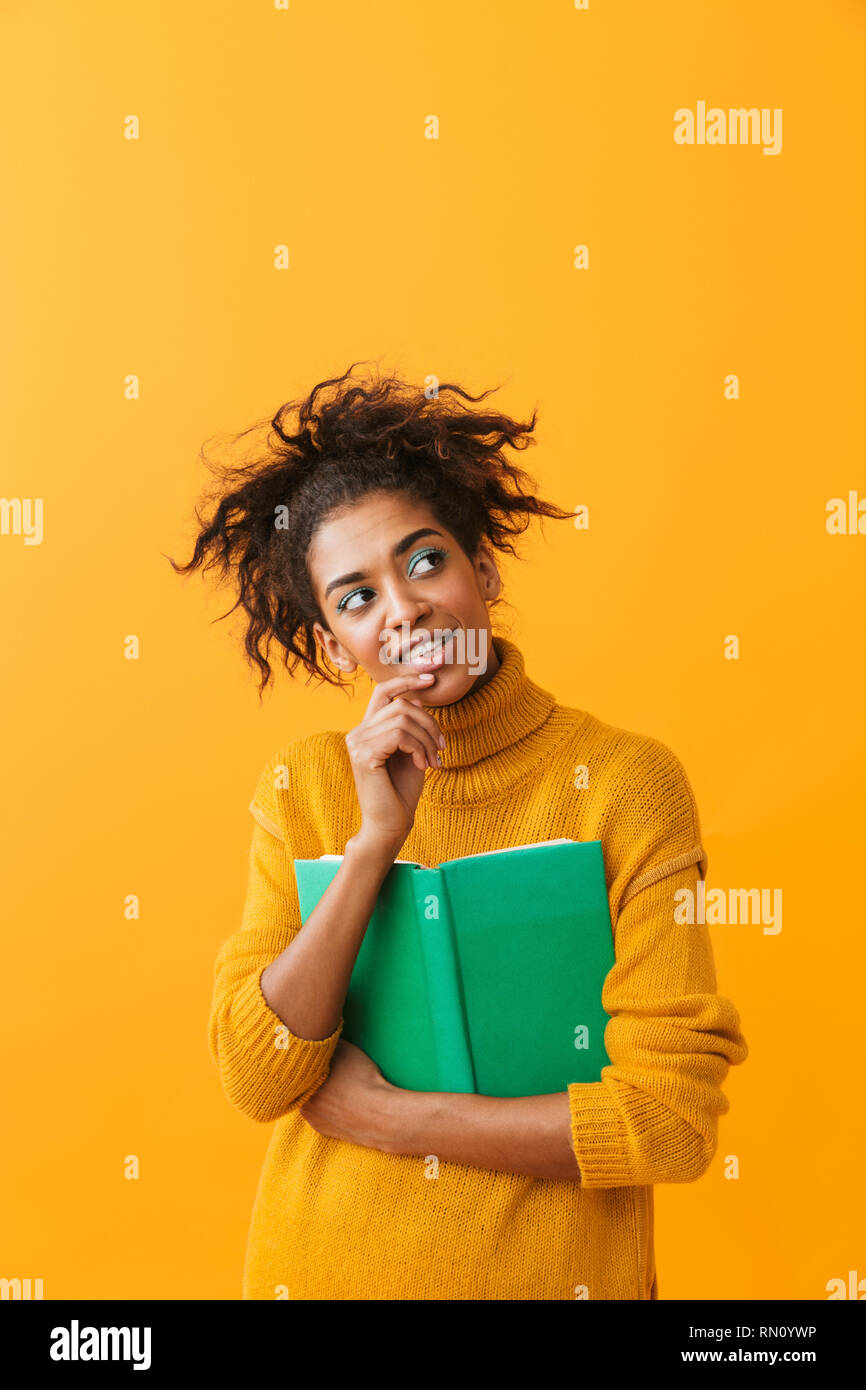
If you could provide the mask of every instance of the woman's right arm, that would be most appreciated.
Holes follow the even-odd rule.
[[[427,766],[437,767],[439,728],[417,697],[428,681],[411,670],[377,686],[361,722],[346,738],[362,820],[360,831],[347,842],[343,860],[335,876],[301,930],[282,954],[261,974],[261,990],[271,1008],[297,1036],[312,1040],[328,1039],[340,1022],[352,971],[380,889],[412,825]]]
[[[306,1101],[324,1081],[342,1028],[342,1010],[354,964],[380,888],[411,826],[426,767],[436,765],[438,725],[410,695],[391,703],[387,693],[397,681],[378,686],[363,722],[346,738],[362,812],[362,828],[345,846],[344,859],[329,887],[302,926],[292,859],[286,844],[258,821],[254,827],[242,927],[226,942],[217,957],[208,1042],[228,1099],[251,1119],[269,1123]],[[275,819],[267,770],[260,782],[262,804],[269,807],[268,823]],[[401,689],[423,688],[416,675],[400,677]]]
[[[218,1067],[223,1090],[229,1101],[249,1118],[266,1124],[279,1118],[311,1096],[327,1076],[331,1058],[338,1043],[342,1022],[328,1038],[311,1039],[295,1035],[264,998],[260,985],[261,974],[292,941],[302,927],[291,854],[286,843],[256,820],[253,827],[247,887],[240,928],[224,943],[216,958],[208,1030],[210,1053]],[[272,805],[266,785],[270,769],[265,769],[257,791],[259,809]]]
[[[310,1040],[324,1040],[334,1033],[341,1021],[351,974],[380,889],[399,849],[359,835],[348,841],[342,864],[305,924],[284,951],[261,973],[261,992],[270,1007],[296,1036]]]

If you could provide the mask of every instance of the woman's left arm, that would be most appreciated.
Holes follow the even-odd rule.
[[[566,1092],[514,1098],[444,1092],[412,1092],[390,1084],[370,1057],[345,1039],[339,1042],[328,1079],[300,1112],[318,1132],[396,1154],[414,1155],[540,1178],[565,1178],[592,1188],[693,1181],[705,1172],[716,1148],[717,1119],[729,1106],[720,1087],[730,1065],[742,1062],[749,1053],[733,1003],[717,994],[706,925],[682,920],[678,899],[684,887],[694,894],[699,872],[693,864],[648,885],[629,902],[617,922],[617,960],[604,985],[603,1004],[610,1017],[604,1038],[610,1062],[597,1083],[572,1083]]]
[[[413,1092],[391,1087],[394,1094],[385,1101],[390,1113],[387,1128],[392,1135],[385,1152],[436,1158],[475,1167],[535,1177],[577,1181],[581,1178],[571,1140],[570,1102],[568,1092],[516,1098],[497,1098],[483,1095],[442,1092]]]
[[[568,1092],[517,1098],[496,1098],[482,1095],[445,1092],[417,1092],[394,1086],[385,1079],[375,1061],[347,1039],[339,1039],[327,1080],[301,1108],[301,1116],[318,1133],[389,1153],[411,1155],[537,1177],[580,1179],[571,1140]]]
[[[707,927],[685,908],[697,899],[698,868],[694,864],[652,877],[632,896],[618,918],[616,963],[606,979],[602,999],[610,1018],[604,1036],[610,1061],[597,1082],[572,1083],[565,1093],[509,1099],[447,1093],[415,1093],[392,1088],[381,1095],[393,1141],[387,1152],[432,1155],[459,1163],[533,1176],[579,1180],[585,1188],[693,1182],[706,1171],[717,1147],[717,1121],[730,1107],[721,1087],[730,1066],[742,1063],[749,1053],[734,1004],[718,993]]]

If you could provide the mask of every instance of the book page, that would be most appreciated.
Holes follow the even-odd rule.
[[[393,863],[400,863],[409,864],[415,867],[423,868],[432,867],[420,864],[416,861],[411,861],[404,859],[395,859]],[[344,855],[340,854],[325,854],[318,857],[321,860],[340,860],[344,859]]]
[[[474,854],[460,857],[460,860],[444,861],[453,863],[465,859],[493,854],[512,852],[518,850],[529,850],[540,847],[552,845],[578,843],[567,837],[513,846],[506,846],[496,850],[478,852]]]
[[[492,854],[513,852],[519,850],[529,850],[540,847],[552,845],[578,843],[572,839],[565,837],[526,844],[502,847],[496,850],[482,851],[453,860],[442,862],[451,863],[460,862],[464,859],[486,856]],[[392,862],[407,864],[420,868],[430,868],[435,867],[408,860],[398,858]],[[322,860],[342,860],[345,856],[334,854],[326,854],[318,857]]]

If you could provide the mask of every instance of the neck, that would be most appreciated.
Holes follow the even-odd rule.
[[[515,643],[503,636],[493,636],[492,645],[497,662],[465,696],[451,704],[433,708],[433,713],[446,740],[442,771],[431,774],[428,783],[432,792],[434,782],[447,781],[451,769],[468,767],[520,743],[546,722],[556,705],[554,696],[537,685],[527,676],[522,653]]]
[[[487,645],[487,659],[485,671],[479,674],[471,687],[460,700],[464,700],[485,685],[495,674],[501,664],[500,656],[496,649],[495,641],[491,640]]]

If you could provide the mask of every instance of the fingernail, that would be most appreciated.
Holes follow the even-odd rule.
[[[442,761],[441,757],[437,752],[436,756],[436,760],[437,766],[441,767],[442,765]]]
[[[446,741],[443,735],[440,733],[438,740],[439,747],[443,749],[446,747]]]
[[[434,673],[419,673],[419,679],[429,681],[434,679]]]

